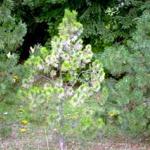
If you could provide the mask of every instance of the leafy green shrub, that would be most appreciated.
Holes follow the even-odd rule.
[[[76,21],[76,12],[72,11],[66,10],[65,15],[63,19],[58,28],[59,32],[57,37],[56,35],[52,40],[51,43],[52,50],[49,50],[44,47],[38,48],[40,50],[31,49],[32,54],[25,64],[25,68],[30,69],[30,73],[27,78],[23,80],[22,89],[20,93],[22,100],[29,105],[31,115],[36,113],[42,111],[43,116],[37,116],[40,117],[45,117],[50,125],[51,128],[61,134],[75,137],[77,136],[82,137],[86,137],[91,138],[93,134],[95,136],[97,132],[104,124],[103,119],[99,117],[96,117],[96,113],[99,109],[100,98],[101,88],[101,83],[104,79],[104,74],[102,64],[97,60],[93,60],[93,55],[90,45],[83,46],[83,42],[80,37],[81,33],[83,32],[83,28],[81,24]]]
[[[150,107],[149,102],[150,97],[149,93],[150,87],[150,62],[149,64],[150,56],[150,11],[145,11],[141,17],[137,19],[137,26],[136,30],[133,34],[131,40],[128,40],[127,45],[114,45],[105,49],[101,56],[102,61],[105,69],[107,70],[109,78],[106,79],[106,87],[108,88],[109,94],[108,98],[105,104],[106,111],[105,114],[107,114],[107,123],[109,128],[111,126],[116,128],[122,132],[128,133],[132,135],[141,135],[146,134],[146,135],[150,133],[149,127],[150,120],[149,111]]]

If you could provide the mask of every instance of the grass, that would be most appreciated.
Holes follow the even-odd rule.
[[[0,150],[59,150],[58,139],[57,135],[51,133],[50,131],[40,127],[34,128],[33,129],[33,125],[26,133],[22,134],[17,134],[13,137],[11,136],[6,139],[2,141],[1,140]],[[115,138],[117,139],[104,139],[101,142],[97,140],[98,141],[86,142],[78,141],[68,140],[66,143],[66,149],[64,150],[149,150],[150,148],[146,144],[142,143],[133,142],[133,140],[131,141],[123,139],[122,138],[122,142],[120,138],[119,139]]]
[[[17,106],[12,104],[11,105],[4,102],[1,102],[0,105],[0,138],[6,138],[10,136],[12,132],[12,130],[11,126],[8,125],[11,124],[13,122],[17,121],[17,116],[16,112]]]
[[[51,131],[41,123],[40,119],[39,122],[35,120],[29,120],[29,123],[25,125],[21,125],[20,121],[24,119],[30,119],[30,116],[26,115],[23,108],[19,103],[11,104],[10,104],[2,102],[0,104],[0,150],[59,150],[59,140],[58,142],[59,137],[57,134]],[[97,139],[94,141],[89,142],[85,141],[74,140],[70,138],[66,140],[66,149],[64,150],[149,150],[150,146],[148,146],[144,143],[138,143],[138,141],[134,141],[133,139],[130,141],[125,139],[119,140],[122,138],[106,139]],[[25,132],[20,132],[21,128],[26,129]]]
[[[0,122],[5,121],[9,122],[13,121],[17,119],[17,113],[16,115],[17,112],[16,111],[18,107],[17,105],[13,104],[11,104],[11,105],[4,102],[1,102],[0,105]]]

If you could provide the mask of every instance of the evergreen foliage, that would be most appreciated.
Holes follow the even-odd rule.
[[[67,0],[35,0],[37,1],[33,0],[23,0],[23,4],[26,5],[28,5],[30,7],[40,7],[44,5],[51,4],[57,4],[55,3],[59,4],[63,3]]]
[[[102,63],[103,61],[104,66],[111,75],[119,78],[115,79],[107,79],[106,83],[109,90],[109,95],[108,99],[106,103],[107,112],[106,113],[110,114],[111,109],[115,110],[117,113],[112,115],[110,118],[108,116],[108,124],[119,127],[120,130],[134,135],[143,134],[149,134],[149,112],[148,114],[149,108],[149,102],[150,76],[149,77],[150,69],[149,71],[150,65],[149,61],[150,59],[150,34],[149,36],[150,28],[150,15],[149,11],[145,11],[141,17],[137,19],[137,24],[136,31],[132,34],[132,39],[127,42],[127,45],[114,45],[105,49],[101,57]]]
[[[80,37],[81,33],[83,32],[83,28],[81,24],[75,20],[77,15],[75,11],[71,12],[69,10],[65,10],[65,15],[63,19],[58,28],[59,32],[58,35],[53,38],[51,42],[51,52],[44,47],[40,48],[38,53],[32,54],[25,64],[26,68],[32,68],[30,75],[25,79],[23,81],[23,88],[20,92],[25,102],[29,104],[30,111],[33,113],[38,112],[42,109],[42,113],[49,123],[52,129],[65,136],[70,135],[82,137],[83,135],[88,138],[92,137],[92,134],[96,134],[99,129],[104,125],[102,118],[96,117],[96,111],[98,111],[98,104],[100,103],[100,99],[101,83],[104,79],[104,74],[102,64],[97,60],[92,61],[93,54],[90,45],[83,46],[83,42]],[[44,115],[43,111],[46,111],[47,116]]]
[[[132,135],[149,135],[150,121],[149,111],[150,87],[150,61],[150,4],[149,0],[109,0],[105,1],[91,0],[4,0],[0,2],[0,102],[10,104],[14,103],[19,95],[30,111],[30,117],[37,119],[41,115],[41,121],[45,120],[52,123],[51,127],[55,125],[63,132],[76,135],[82,134],[86,135],[88,129],[89,134],[95,133],[105,124],[104,132],[109,132],[118,131],[122,133],[128,133]],[[44,40],[45,45],[41,46],[37,45],[30,49],[31,54],[27,61],[23,64],[19,64],[20,51],[26,32],[28,32],[25,38],[30,40],[29,35],[34,33],[36,28],[39,25],[48,25],[48,29],[42,29],[48,31],[50,36],[45,35]],[[65,11],[66,7],[71,10],[76,10],[76,12]],[[23,51],[29,51],[29,49],[23,49]],[[103,66],[105,73],[105,80],[104,77]],[[17,96],[18,90],[21,92]],[[106,81],[101,84],[102,80]]]
[[[17,65],[18,58],[16,54],[12,54],[11,52],[16,50],[17,49],[19,45],[21,45],[23,41],[23,37],[25,36],[26,32],[26,25],[19,20],[13,16],[11,12],[13,9],[14,4],[12,0],[3,0],[3,1],[0,7],[0,101],[2,101],[4,100],[8,102],[8,101],[12,103],[16,98],[16,91],[17,91],[21,73],[18,71],[20,71],[20,67],[21,66]]]
[[[20,65],[17,65],[18,58],[17,55],[9,53],[6,55],[0,56],[0,102],[4,101],[9,104],[13,104],[15,103],[17,98],[16,95],[18,89],[20,84],[21,84],[21,79],[23,75],[23,70],[22,70]]]
[[[11,0],[4,0],[0,7],[0,31],[1,35],[0,36],[0,54],[3,52],[5,52],[6,55],[9,51],[14,51],[21,45],[23,41],[23,37],[25,36],[26,32],[26,25],[20,21],[19,21],[14,17],[16,16],[12,16],[11,11],[13,8],[13,1]]]

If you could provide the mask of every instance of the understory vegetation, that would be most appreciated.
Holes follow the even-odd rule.
[[[12,128],[11,124],[18,124],[22,127],[17,131],[21,133],[26,133],[28,124],[46,128],[58,135],[59,143],[59,149],[63,150],[65,146],[65,142],[68,138],[73,139],[89,141],[102,137],[109,137],[119,135],[130,137],[150,137],[150,37],[150,0],[110,0],[106,1],[90,0],[2,0],[0,3],[0,139],[7,138],[12,134]]]

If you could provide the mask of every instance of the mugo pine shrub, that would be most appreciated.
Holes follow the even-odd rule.
[[[22,95],[22,99],[27,103],[30,109],[30,113],[33,114],[42,112],[43,118],[45,117],[50,125],[51,129],[56,131],[62,135],[66,136],[79,137],[87,137],[91,138],[93,134],[96,135],[96,131],[102,127],[104,123],[102,118],[96,117],[96,112],[99,108],[99,98],[101,91],[101,84],[104,79],[104,73],[102,65],[98,60],[93,60],[93,55],[90,45],[83,46],[83,42],[80,38],[81,33],[83,32],[83,28],[81,24],[76,21],[76,12],[72,11],[66,10],[65,15],[63,19],[58,28],[58,35],[53,38],[51,42],[51,50],[49,50],[44,47],[38,48],[40,50],[31,49],[31,55],[29,59],[25,62],[25,68],[29,69],[30,73],[27,78],[23,80],[22,89],[19,93]]]
[[[11,0],[3,0],[2,4],[0,6],[0,55],[4,53],[6,53],[6,54],[11,51],[16,51],[17,48],[21,45],[23,41],[23,37],[25,36],[26,32],[26,26],[20,19],[13,16],[11,12],[13,8],[13,1]]]
[[[17,96],[16,98],[17,91],[21,85],[21,78],[23,77],[23,73],[24,73],[22,69],[21,65],[17,65],[18,58],[17,55],[9,53],[8,54],[3,56],[0,55],[0,102],[5,102],[11,104],[15,103]]]
[[[141,135],[146,135],[146,136],[150,134],[150,113],[149,115],[150,107],[150,11],[145,11],[141,17],[137,19],[137,24],[136,29],[132,36],[132,39],[128,41],[126,45],[114,45],[105,49],[101,57],[101,59],[105,68],[113,77],[106,80],[106,85],[109,91],[109,95],[105,105],[106,110],[105,114],[107,114],[107,129],[117,128],[122,132],[124,132],[134,136]],[[116,79],[112,78],[116,76]]]
[[[12,103],[16,98],[16,92],[19,86],[19,82],[21,77],[21,70],[20,72],[21,67],[22,66],[18,65],[17,66],[18,58],[16,54],[12,54],[12,52],[16,51],[16,50],[22,43],[24,35],[25,37],[26,31],[26,25],[20,21],[18,21],[19,19],[12,15],[11,10],[12,12],[13,6],[13,1],[11,0],[3,0],[0,6],[0,102],[5,100],[5,101],[9,102],[8,101]]]

